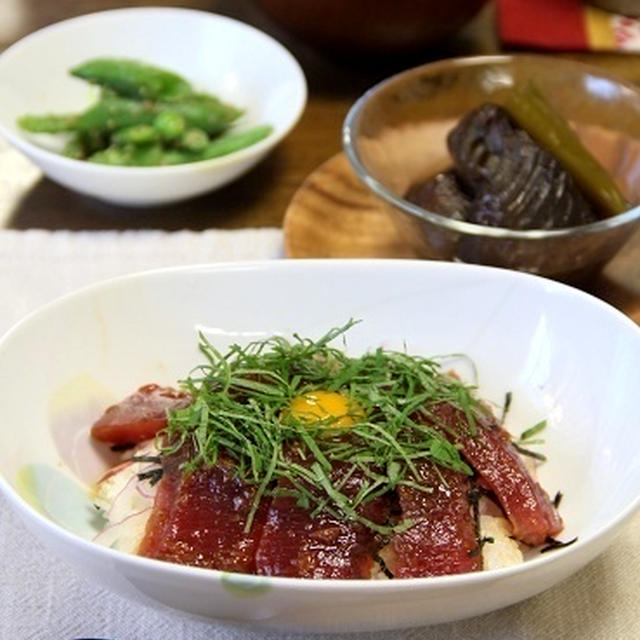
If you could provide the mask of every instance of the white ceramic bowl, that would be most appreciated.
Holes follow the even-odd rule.
[[[26,524],[52,551],[76,566],[79,571],[127,597],[167,605],[179,611],[228,622],[250,622],[266,627],[321,631],[386,629],[442,622],[485,612],[528,598],[567,577],[600,553],[638,506],[640,491],[640,431],[635,420],[640,374],[640,329],[616,310],[578,290],[531,275],[479,266],[419,261],[278,261],[190,267],[152,272],[110,281],[61,299],[27,318],[0,341],[0,474],[0,486]],[[180,566],[126,554],[94,544],[86,486],[104,465],[89,444],[88,427],[103,408],[146,382],[173,383],[201,361],[196,346],[198,330],[203,330],[216,345],[249,341],[276,333],[317,337],[351,317],[363,320],[348,333],[348,349],[355,353],[380,345],[422,354],[467,353],[477,365],[481,395],[499,404],[510,390],[514,399],[507,426],[515,433],[545,417],[548,421],[544,451],[550,460],[541,468],[540,480],[552,496],[559,489],[564,495],[561,510],[567,526],[561,538],[579,537],[574,545],[535,557],[516,567],[458,576],[384,581],[340,581],[258,577]]]
[[[229,18],[205,12],[174,8],[135,8],[99,12],[64,21],[42,29],[25,37],[0,55],[0,134],[30,158],[51,179],[79,192],[114,203],[132,206],[150,206],[178,201],[213,190],[237,178],[259,162],[295,125],[306,104],[306,82],[301,68],[288,51],[272,38],[252,27]],[[63,145],[59,137],[28,134],[17,126],[16,119],[23,114],[70,113],[82,111],[97,99],[98,91],[83,81],[69,76],[68,70],[86,60],[101,56],[133,58],[175,71],[189,80],[195,88],[214,94],[247,111],[237,124],[238,130],[261,124],[271,124],[275,130],[269,137],[250,147],[220,158],[177,166],[144,168],[104,166],[63,157],[58,153]]]

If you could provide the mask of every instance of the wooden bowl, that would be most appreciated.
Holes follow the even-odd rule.
[[[257,4],[284,28],[304,40],[321,47],[333,50],[362,53],[381,53],[408,51],[435,44],[459,30],[468,21],[486,4],[486,0],[399,0],[383,0],[372,2],[365,0],[256,0]]]

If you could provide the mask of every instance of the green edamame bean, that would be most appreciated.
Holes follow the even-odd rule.
[[[72,69],[71,74],[95,84],[111,89],[121,96],[139,99],[168,100],[175,99],[190,94],[192,90],[190,84],[178,74],[130,59],[104,58],[97,58],[86,62]]]
[[[159,141],[159,135],[155,128],[151,125],[145,124],[139,124],[128,127],[125,127],[114,132],[111,137],[111,141],[115,144],[119,145],[132,144],[138,146],[153,143]]]
[[[151,124],[156,116],[156,109],[152,104],[119,97],[110,97],[101,100],[78,117],[76,121],[76,128],[81,131],[98,130],[112,131],[126,127],[141,124]]]
[[[20,127],[25,130],[36,133],[57,133],[71,131],[75,129],[77,117],[76,115],[55,115],[25,115],[19,118],[17,122]]]

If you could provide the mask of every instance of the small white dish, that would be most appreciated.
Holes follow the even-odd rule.
[[[74,190],[113,203],[131,206],[153,206],[182,200],[216,189],[242,175],[263,158],[285,137],[299,119],[306,104],[306,82],[299,64],[285,48],[268,35],[239,21],[207,12],[175,8],[132,8],[93,13],[51,25],[27,36],[0,54],[0,84],[3,98],[0,102],[0,134],[32,160],[51,179]],[[214,94],[246,111],[237,125],[238,131],[260,124],[270,124],[275,129],[267,138],[247,148],[223,157],[195,163],[164,167],[119,167],[99,165],[62,156],[59,152],[63,145],[59,137],[29,134],[18,127],[16,119],[25,114],[64,113],[80,112],[97,99],[98,89],[69,75],[69,69],[94,57],[127,57],[168,69],[183,75],[198,90]]]
[[[301,631],[365,631],[433,624],[481,614],[523,600],[563,580],[603,551],[640,504],[640,430],[635,419],[640,375],[640,327],[608,305],[576,289],[535,276],[487,267],[437,261],[348,261],[282,261],[209,265],[157,271],[108,281],[63,298],[26,318],[0,341],[0,487],[28,528],[53,552],[75,566],[78,571],[126,597],[214,620]],[[104,408],[145,383],[173,384],[203,360],[197,349],[197,333],[202,330],[218,348],[281,334],[316,338],[351,318],[363,320],[347,333],[347,349],[354,354],[380,346],[426,355],[465,353],[476,363],[480,395],[500,406],[508,390],[514,395],[507,426],[515,435],[544,418],[548,420],[543,449],[549,461],[540,468],[539,479],[550,495],[562,490],[563,541],[578,536],[576,544],[544,554],[535,553],[522,566],[446,577],[386,580],[310,580],[253,576],[186,567],[122,553],[91,542],[97,530],[87,488],[107,466],[89,440],[89,427]]]

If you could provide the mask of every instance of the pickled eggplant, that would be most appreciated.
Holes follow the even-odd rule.
[[[538,229],[546,230],[583,225],[600,219],[596,206],[586,198],[574,179],[554,155],[541,146],[499,105],[487,103],[468,113],[450,133],[447,140],[449,151],[454,161],[454,168],[408,190],[405,198],[424,208],[449,217],[478,224],[519,230]]]
[[[455,172],[451,170],[439,174],[426,182],[415,185],[410,189],[406,196],[408,200],[417,204],[423,208],[457,220],[467,220],[472,203],[472,198],[464,192]]]

